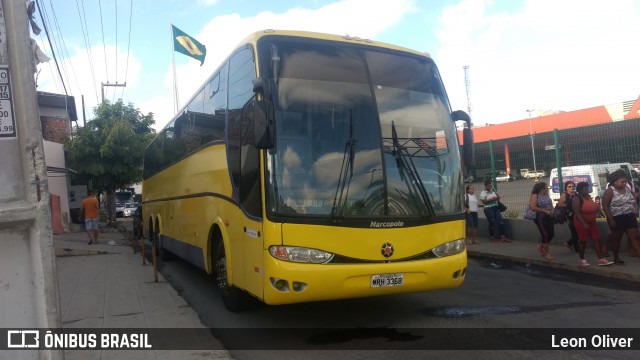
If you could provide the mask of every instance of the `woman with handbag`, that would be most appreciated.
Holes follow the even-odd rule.
[[[549,244],[554,236],[554,221],[552,216],[553,212],[553,208],[552,201],[548,194],[548,187],[543,181],[535,184],[532,190],[529,203],[530,209],[537,214],[533,220],[537,227],[541,235],[541,243],[536,247],[540,255],[549,260],[553,260],[554,258],[549,251]]]
[[[491,180],[485,180],[485,188],[480,195],[480,201],[484,206],[484,213],[488,222],[489,228],[489,235],[492,242],[499,238],[501,242],[509,243],[512,241],[504,235],[504,221],[499,206],[500,196],[493,190],[493,186]]]
[[[638,216],[638,206],[634,194],[628,182],[626,173],[622,168],[609,174],[609,187],[604,191],[602,204],[610,230],[610,237],[614,258],[615,264],[624,264],[619,255],[620,244],[622,236],[626,233],[629,243],[629,249],[636,253],[640,253],[640,246],[638,243],[639,234],[637,216]]]
[[[577,253],[579,250],[578,238],[573,221],[572,199],[576,194],[576,190],[574,181],[566,181],[564,187],[564,191],[561,195],[556,206],[565,209],[567,222],[571,234],[571,238],[564,244],[571,252]]]

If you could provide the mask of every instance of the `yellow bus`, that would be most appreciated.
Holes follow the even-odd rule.
[[[144,231],[156,245],[161,259],[175,254],[213,275],[226,307],[232,311],[243,309],[249,294],[268,304],[283,304],[424,291],[457,287],[464,282],[466,263],[462,160],[470,164],[474,156],[470,119],[464,111],[452,111],[436,66],[428,54],[366,39],[317,33],[267,30],[253,34],[243,41],[149,145],[145,153],[142,190]],[[455,124],[459,120],[465,121],[464,145],[459,145]]]

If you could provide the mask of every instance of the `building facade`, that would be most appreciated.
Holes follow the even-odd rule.
[[[476,156],[476,165],[474,169],[469,169],[469,174],[477,178],[484,177],[491,172],[493,162],[496,171],[504,171],[512,175],[518,176],[521,169],[542,170],[549,174],[550,169],[556,167],[558,161],[564,166],[604,163],[628,162],[634,164],[640,164],[640,96],[635,100],[543,116],[537,116],[502,124],[477,127],[473,128]]]
[[[69,206],[69,190],[70,182],[69,173],[74,170],[66,168],[64,145],[70,138],[72,121],[77,121],[75,102],[74,97],[70,96],[42,92],[38,92],[38,102],[43,138],[45,161],[47,168],[48,185],[51,198],[52,228],[54,235],[70,231],[71,217]]]

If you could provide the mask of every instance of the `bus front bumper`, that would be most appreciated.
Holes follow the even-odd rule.
[[[464,281],[467,264],[467,254],[464,252],[446,257],[414,261],[366,264],[307,264],[282,261],[274,258],[267,252],[265,256],[265,274],[270,274],[264,278],[264,302],[268,304],[283,304],[365,297],[453,288],[460,286]],[[395,278],[395,281],[387,281],[387,286],[380,286],[380,281],[372,280],[374,276],[378,278]],[[398,278],[402,278],[402,283],[398,284]]]

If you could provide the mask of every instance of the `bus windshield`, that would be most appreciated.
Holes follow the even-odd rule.
[[[286,216],[314,216],[328,218],[425,218],[461,212],[462,182],[455,126],[450,117],[451,110],[436,66],[429,58],[399,52],[378,51],[351,46],[339,46],[318,42],[268,39],[259,46],[263,78],[267,78],[270,99],[275,109],[276,146],[268,151],[266,157],[266,186],[267,210],[270,214]]]

